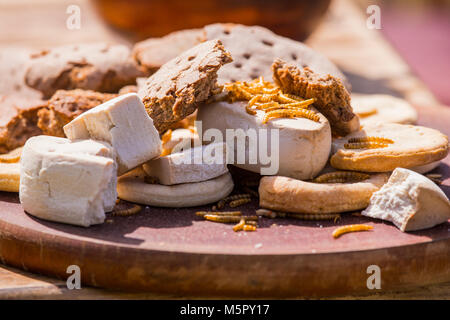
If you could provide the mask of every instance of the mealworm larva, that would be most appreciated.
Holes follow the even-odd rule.
[[[357,224],[353,225],[348,225],[340,227],[334,230],[332,234],[333,237],[336,238],[340,237],[343,234],[351,232],[366,231],[371,230],[374,228],[373,227],[369,225],[360,224]]]
[[[312,180],[312,182],[317,183],[338,183],[358,181],[362,181],[366,180],[370,178],[370,175],[368,174],[358,172],[344,171],[335,171],[337,172],[332,172],[323,174],[319,176]]]
[[[440,185],[442,184],[442,180],[435,178],[428,178],[435,183],[435,184]]]
[[[388,147],[388,144],[376,142],[360,142],[356,143],[346,143],[344,144],[344,148],[349,149],[370,149],[383,148]]]
[[[229,203],[229,206],[233,208],[236,207],[240,206],[244,204],[246,204],[252,201],[251,200],[250,198],[244,198],[240,199],[234,200]]]
[[[239,223],[234,226],[233,227],[233,231],[237,232],[241,230],[243,230],[243,229],[245,225],[245,219],[241,219]]]
[[[210,221],[222,223],[234,223],[238,222],[242,219],[245,219],[245,221],[250,220],[257,221],[259,217],[255,216],[233,216],[229,215],[223,216],[225,215],[219,215],[215,214],[215,215],[208,214],[203,216],[205,219]]]
[[[5,154],[0,154],[0,163],[15,163],[19,161],[20,159],[23,147],[19,147]]]
[[[370,136],[365,136],[363,137],[358,137],[350,138],[348,141],[348,143],[356,143],[373,142],[385,144],[392,144],[395,142],[391,139],[382,137]]]
[[[273,211],[265,209],[260,208],[255,211],[257,216],[261,216],[269,218],[275,218],[277,217],[277,213]]]
[[[209,215],[226,216],[241,216],[243,212],[239,211],[225,211],[221,212],[217,211],[198,211],[195,213],[197,216],[204,217],[205,215]]]
[[[246,112],[251,115],[256,115],[257,112],[255,110],[251,109],[251,108],[248,104],[246,107]]]
[[[280,105],[279,103],[274,101],[270,101],[270,102],[265,103],[257,105],[256,104],[256,109],[261,110],[265,110],[269,108],[280,107]]]
[[[371,110],[363,112],[357,112],[356,114],[361,118],[363,118],[368,117],[377,113],[378,112],[377,109],[371,109]]]
[[[171,139],[173,131],[171,130],[173,129],[170,129],[168,130],[162,135],[161,140],[163,144],[168,142]]]
[[[281,103],[294,103],[298,101],[296,100],[291,98],[281,92],[279,92],[276,97],[276,101],[280,102]]]
[[[442,178],[442,174],[436,173],[429,173],[425,175],[426,177],[431,178],[439,179]]]
[[[243,231],[256,231],[257,227],[249,224],[245,224],[243,227]]]
[[[259,193],[256,191],[246,186],[241,186],[240,188],[244,191],[251,195],[252,196],[256,198],[260,197],[259,196]]]
[[[130,208],[125,209],[113,210],[111,214],[114,216],[128,216],[136,214],[142,210],[142,208],[140,205],[134,204],[132,204],[134,205]]]
[[[288,213],[285,217],[292,218],[303,220],[335,220],[339,218],[340,218],[340,214],[310,214],[292,213]]]
[[[146,175],[144,178],[144,182],[148,184],[159,184],[159,179],[155,177],[149,176]]]
[[[283,93],[283,95],[293,100],[300,101],[304,101],[304,99],[298,96],[293,94]]]
[[[162,153],[161,151],[160,157],[162,157],[168,155],[172,153],[172,148],[163,148]]]
[[[266,113],[263,119],[262,123],[267,123],[268,120],[274,118],[282,118],[286,117],[288,118],[297,117],[301,117],[309,119],[313,121],[318,122],[320,121],[320,117],[317,114],[310,110],[304,109],[295,110],[285,109],[277,109],[279,110],[274,110]]]
[[[251,220],[244,222],[248,225],[252,225],[257,226],[257,221],[254,221]]]

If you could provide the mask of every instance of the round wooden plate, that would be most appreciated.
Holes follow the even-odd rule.
[[[232,232],[232,226],[204,221],[195,215],[195,211],[209,209],[205,207],[182,209],[147,208],[137,215],[126,217],[108,217],[108,222],[102,225],[85,228],[44,221],[26,214],[21,207],[16,194],[0,193],[0,259],[2,263],[64,279],[70,275],[65,272],[70,265],[77,265],[81,268],[82,283],[89,285],[120,290],[145,291],[193,296],[275,297],[322,296],[357,293],[374,293],[366,285],[371,274],[366,271],[370,265],[378,265],[381,271],[381,290],[387,290],[450,281],[450,222],[445,223],[428,230],[403,234],[393,224],[345,213],[339,221],[305,221],[281,219],[262,219],[256,232]],[[421,124],[437,128],[449,135],[450,109],[421,110]],[[335,240],[331,235],[336,226],[365,222],[374,227],[373,231],[347,234]],[[444,174],[442,189],[450,196],[450,156],[434,172]],[[258,206],[255,200],[242,210],[250,215]]]

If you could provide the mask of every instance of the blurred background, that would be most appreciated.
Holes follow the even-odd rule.
[[[440,103],[450,105],[450,95],[448,75],[450,71],[450,0],[400,0],[378,1],[356,0],[146,0],[0,0],[0,48],[20,46],[32,47],[37,49],[66,43],[102,41],[118,42],[130,44],[149,37],[158,37],[175,30],[200,27],[213,22],[235,22],[252,25],[257,24],[265,26],[280,34],[296,39],[305,41],[328,56],[348,74],[356,89],[372,93],[378,90],[388,93],[414,96],[417,103],[425,103],[430,97],[415,98],[414,92],[407,92],[408,81],[400,79],[405,67],[402,63],[406,61],[413,73],[429,88]],[[365,25],[366,8],[373,3],[381,7],[381,31],[368,30]],[[396,62],[382,67],[383,60],[378,33],[384,37],[401,58]],[[66,12],[69,5],[79,6],[81,14],[81,29],[69,30],[66,25],[70,13]],[[395,75],[399,78],[396,85],[383,89],[384,83],[379,83]],[[378,56],[378,62],[372,66],[371,54],[374,62]],[[361,67],[367,71],[361,74]]]

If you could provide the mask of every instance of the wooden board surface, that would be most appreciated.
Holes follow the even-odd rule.
[[[216,225],[211,229],[192,216],[175,212],[175,216],[184,217],[176,226],[168,226],[166,213],[156,219],[150,213],[141,221],[145,224],[141,228],[125,223],[120,238],[120,242],[113,245],[127,250],[117,249],[115,255],[132,254],[122,263],[130,265],[129,269],[113,269],[115,275],[124,274],[128,279],[141,276],[142,269],[132,267],[133,255],[141,259],[142,250],[152,253],[144,256],[151,265],[158,253],[157,244],[168,253],[163,257],[173,264],[169,271],[175,274],[175,278],[164,278],[169,282],[179,283],[191,274],[186,270],[213,261],[217,269],[229,261],[242,262],[242,270],[250,282],[243,282],[243,274],[237,274],[228,291],[220,290],[225,285],[221,282],[214,282],[215,274],[209,274],[213,279],[202,277],[202,283],[213,281],[215,287],[210,289],[216,294],[226,297],[233,296],[238,288],[243,294],[254,295],[268,294],[267,290],[255,290],[261,283],[256,280],[264,272],[273,284],[277,282],[276,293],[299,297],[313,293],[324,295],[349,293],[353,296],[374,294],[363,287],[367,276],[361,262],[356,269],[347,268],[342,275],[354,274],[351,284],[356,291],[341,290],[340,277],[336,277],[331,289],[317,278],[312,282],[317,291],[309,292],[313,288],[299,284],[300,290],[288,292],[289,283],[278,282],[277,271],[288,275],[300,281],[306,274],[300,275],[298,271],[285,269],[286,262],[306,263],[304,271],[314,271],[314,275],[331,273],[335,268],[344,267],[331,259],[331,255],[340,256],[339,250],[352,250],[352,241],[356,235],[347,235],[334,252],[327,253],[326,245],[302,247],[303,252],[294,256],[295,246],[288,245],[284,255],[273,255],[276,246],[280,247],[279,238],[291,239],[294,232],[302,233],[305,228],[312,229],[326,239],[324,243],[333,244],[326,236],[333,227],[327,224],[323,227],[305,224],[292,224],[262,228],[256,235],[271,244],[270,232],[278,230],[273,247],[253,238],[240,235],[223,250],[232,251],[237,248],[241,252],[231,257],[226,254],[222,257],[208,256],[208,249],[206,245],[191,254],[191,258],[182,260],[180,273],[174,273],[179,261],[170,250],[175,250],[174,241],[182,242],[190,236],[189,229],[211,232],[204,240],[216,240],[224,236],[223,232],[232,233],[227,226]],[[308,44],[327,55],[343,69],[349,77],[356,92],[378,93],[382,92],[405,97],[416,106],[423,107],[421,122],[438,126],[447,123],[435,113],[446,113],[447,109],[427,110],[439,106],[435,98],[411,72],[408,67],[382,38],[378,31],[365,29],[365,17],[362,11],[348,0],[337,0],[332,4],[329,14],[320,27],[308,40]],[[395,279],[384,278],[382,293],[397,288],[416,287],[414,293],[386,293],[386,297],[448,297],[448,285],[444,284],[433,290],[418,285],[448,281],[448,238],[448,224],[429,231],[405,236],[397,231],[390,225],[373,222],[375,226],[385,229],[399,241],[400,247],[387,249],[371,240],[376,231],[359,235],[371,249],[359,251],[348,262],[349,266],[364,257],[372,262],[377,259]],[[37,48],[71,42],[104,40],[123,42],[128,41],[103,25],[91,9],[88,1],[61,1],[47,0],[29,10],[31,1],[2,1],[0,13],[2,26],[11,25],[10,17],[29,22],[17,28],[2,28],[8,33],[0,33],[0,46],[24,46]],[[26,270],[32,265],[42,260],[50,264],[49,256],[60,262],[57,266],[49,267],[54,275],[66,278],[65,269],[68,260],[78,262],[78,258],[98,259],[98,244],[110,246],[114,243],[107,234],[104,239],[94,234],[88,234],[86,242],[79,241],[84,234],[69,234],[69,244],[63,251],[60,247],[68,242],[54,240],[52,234],[43,236],[48,231],[58,233],[58,240],[65,239],[68,231],[59,225],[43,222],[23,215],[19,220],[27,223],[23,226],[5,221],[2,226],[8,225],[2,236],[17,244],[9,246],[5,240],[1,249],[8,248],[11,257],[17,261],[16,266]],[[73,298],[74,293],[68,294],[64,282],[21,272],[8,268],[5,273],[0,274],[0,296],[13,296],[28,297],[64,294]],[[65,8],[72,3],[79,4],[86,18],[82,30],[70,31],[64,28]],[[189,284],[182,281],[181,286],[170,285],[165,289],[154,287],[151,282],[135,284],[152,292],[166,290],[184,297],[202,297],[201,290],[188,291]],[[170,229],[165,234],[171,241],[160,241],[151,245],[144,240],[151,228],[156,236],[164,229]],[[30,228],[38,226],[36,237],[40,242],[27,241],[20,237],[27,235],[14,228]],[[106,279],[93,277],[91,270],[82,268],[85,283],[100,284]],[[119,293],[90,290],[86,297],[119,297]],[[261,260],[270,256],[275,257],[269,271],[260,269]],[[400,258],[410,260],[406,266],[395,264],[395,269],[402,269],[401,275],[391,269],[392,263]],[[161,282],[163,278],[161,269],[155,268],[149,277]],[[185,237],[169,236],[170,230],[184,230]],[[116,221],[105,227],[112,232],[117,231]],[[185,247],[195,248],[194,238],[190,238]],[[47,241],[53,244],[41,251],[41,244]],[[145,298],[166,297],[159,294],[144,295]],[[28,258],[24,253],[31,250],[38,254]],[[15,207],[13,198],[8,197],[8,206]],[[314,256],[326,257],[331,260],[314,260]],[[256,256],[255,260],[249,261],[244,258]],[[122,260],[114,258],[106,261],[117,262]],[[250,261],[253,269],[245,268]],[[43,267],[32,270],[45,272]],[[215,230],[223,233],[211,235]],[[445,187],[448,195],[448,178]],[[43,25],[42,20],[43,15],[47,17]],[[91,263],[90,268],[99,267]],[[137,216],[129,219],[142,219]]]
[[[229,225],[207,222],[195,216],[196,210],[208,210],[210,206],[186,209],[173,209],[148,207],[141,213],[128,217],[109,217],[109,223],[88,228],[83,228],[40,220],[25,213],[20,205],[17,194],[0,193],[0,259],[4,263],[32,271],[63,278],[67,277],[66,269],[70,265],[78,265],[81,269],[84,284],[112,289],[146,291],[165,293],[177,292],[185,295],[272,296],[278,297],[334,295],[368,291],[366,284],[368,266],[374,264],[381,268],[384,289],[388,289],[439,282],[450,281],[450,222],[424,231],[403,233],[391,224],[377,220],[345,214],[339,221],[305,221],[281,219],[262,219],[257,232],[249,233],[234,233]],[[449,135],[450,109],[423,109],[420,123],[436,128]],[[366,223],[374,226],[374,231],[350,234],[335,239],[330,235],[337,226],[355,223]],[[442,188],[450,196],[450,160],[448,156],[436,171],[444,175]],[[241,209],[250,215],[258,207],[257,200]],[[240,179],[241,172],[237,170],[233,178]]]

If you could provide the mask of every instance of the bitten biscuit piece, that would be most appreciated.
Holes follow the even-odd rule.
[[[359,130],[359,120],[353,111],[350,102],[350,95],[343,85],[340,80],[330,75],[322,76],[314,72],[310,68],[306,67],[301,70],[296,66],[278,59],[272,64],[273,78],[276,84],[281,88],[283,92],[294,94],[306,99],[315,98],[314,106],[329,120],[332,131],[335,135],[344,136],[352,132]]]
[[[375,174],[366,180],[352,183],[316,183],[303,181],[281,176],[263,177],[260,182],[259,191],[261,207],[274,210],[298,213],[322,214],[343,212],[363,209],[368,206],[371,195],[381,187],[388,179],[388,174]]]
[[[94,44],[86,44],[68,45],[42,51],[31,56],[31,61],[25,74],[25,78],[27,85],[40,91],[48,98],[52,95],[59,89],[88,89],[103,92],[116,92],[122,87],[129,84],[134,84],[136,77],[144,75],[139,67],[130,57],[130,51],[125,45],[113,45],[102,43],[96,43]]]
[[[357,94],[353,93],[351,97],[351,102],[354,113],[356,113],[360,119],[361,126],[362,125],[379,122],[391,123],[412,124],[416,123],[418,116],[416,110],[405,100],[393,96],[380,94]]]
[[[190,207],[204,205],[216,202],[224,198],[230,194],[234,187],[233,181],[230,173],[226,173],[218,177],[205,181],[190,183],[186,183],[168,186],[166,185],[146,183],[145,179],[146,175],[142,167],[138,167],[119,178],[117,187],[119,198],[128,201],[152,206],[163,207]]]
[[[433,182],[429,179],[417,173],[407,169],[397,168],[392,174],[388,182],[378,191],[373,194],[370,200],[370,204],[368,208],[362,212],[362,215],[385,220],[393,222],[401,231],[412,231],[430,228],[441,223],[447,222],[450,218],[450,204],[449,200],[441,189]]]
[[[59,90],[48,100],[46,108],[40,109],[38,113],[38,127],[42,130],[43,134],[62,137],[65,137],[63,127],[75,118],[84,112],[93,108],[117,96],[114,94],[106,94],[88,90],[75,89],[77,90]]]
[[[345,77],[334,64],[324,56],[302,43],[275,34],[271,31],[265,28],[258,26],[248,26],[236,24],[223,24],[220,23],[204,26],[204,36],[206,40],[219,39],[230,53],[233,58],[233,63],[225,66],[218,72],[218,81],[220,85],[229,82],[252,80],[261,76],[268,80],[272,75],[269,67],[275,59],[279,58],[290,63],[293,63],[300,68],[307,66],[322,75],[331,75],[341,80],[349,91],[351,86]]]
[[[129,93],[110,100],[80,115],[64,127],[64,131],[69,140],[86,139],[93,139],[108,142],[114,148],[118,164],[118,174],[120,175],[161,154],[161,142],[152,120],[146,113],[144,106],[138,96],[133,93]]]
[[[142,95],[146,110],[153,119],[157,130],[162,133],[178,121],[183,119],[194,112],[199,104],[207,100],[214,92],[217,87],[217,72],[223,65],[232,61],[230,54],[225,50],[220,41],[216,40],[212,40],[198,45],[165,64],[154,74],[148,79]]]
[[[204,181],[215,178],[228,172],[226,157],[227,147],[226,143],[213,143],[206,146],[201,146],[188,149],[180,152],[176,152],[145,163],[142,168],[149,176],[158,178],[159,183],[166,185]]]
[[[162,65],[189,49],[200,43],[203,34],[202,29],[187,29],[189,30],[184,30],[173,32],[161,38],[152,38],[136,43],[133,48],[132,52],[132,56],[137,62],[145,70],[148,75],[150,75],[157,71]]]
[[[20,182],[19,197],[24,210],[30,214],[43,219],[83,226],[102,223],[105,218],[105,212],[113,209],[117,197],[116,188],[117,177],[112,148],[104,143],[89,140],[85,140],[72,142],[68,139],[48,136],[37,136],[29,139],[24,147],[20,163]]]
[[[0,153],[5,153],[18,147],[23,146],[27,139],[33,136],[42,134],[42,130],[38,126],[38,111],[45,107],[45,102],[39,99],[33,98],[27,98],[15,95],[0,95]]]
[[[366,172],[386,172],[395,170],[397,167],[408,168],[427,165],[442,159],[446,157],[449,151],[448,137],[435,129],[419,126],[390,123],[367,124],[359,131],[352,133],[345,137],[333,140],[332,145],[332,155],[330,161],[331,165],[335,168],[345,170],[352,170]]]

